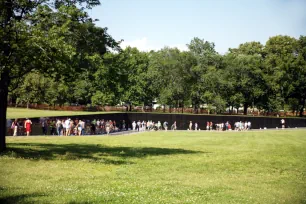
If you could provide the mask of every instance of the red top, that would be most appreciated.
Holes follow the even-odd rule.
[[[26,121],[25,124],[26,131],[29,132],[31,131],[31,122],[30,121]]]

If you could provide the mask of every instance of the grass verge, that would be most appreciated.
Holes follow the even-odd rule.
[[[306,130],[285,131],[242,132],[149,132],[124,136],[50,137],[7,137],[8,150],[0,156],[0,203],[30,203],[34,202],[43,203],[306,203]]]

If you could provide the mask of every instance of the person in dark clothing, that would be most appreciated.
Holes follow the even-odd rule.
[[[47,135],[47,133],[48,125],[46,120],[44,120],[41,122],[42,130],[43,135]]]

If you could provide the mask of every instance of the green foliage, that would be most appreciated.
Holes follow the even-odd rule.
[[[0,56],[0,64],[6,65],[0,67],[1,78],[1,84],[8,84],[11,91],[10,98],[20,103],[46,103],[52,105],[70,103],[101,105],[115,105],[124,103],[134,105],[152,105],[152,101],[172,107],[192,106],[196,113],[200,107],[209,107],[219,113],[225,111],[226,107],[239,108],[243,106],[246,115],[248,107],[257,107],[268,112],[277,111],[284,108],[286,104],[299,104],[293,106],[299,109],[301,116],[305,107],[306,95],[306,37],[302,36],[298,39],[288,36],[275,36],[270,38],[264,46],[258,42],[247,42],[242,44],[237,48],[230,48],[228,53],[221,55],[215,51],[215,43],[194,37],[187,46],[189,50],[183,52],[175,48],[166,47],[158,51],[142,52],[134,48],[128,47],[122,50],[119,41],[114,40],[108,33],[108,29],[97,27],[85,9],[100,4],[98,0],[56,1],[43,0],[45,1],[17,1],[1,13],[0,18],[3,23],[0,35],[2,40],[0,44],[4,54]]]
[[[191,67],[195,64],[195,60],[191,54],[187,52],[181,52],[176,48],[168,48],[166,47],[161,50],[157,52],[150,53],[150,61],[148,73],[148,79],[152,82],[153,86],[152,85],[153,92],[158,93],[158,99],[159,103],[177,107],[183,107],[185,103],[189,98],[190,90],[190,86],[189,82],[190,78],[190,71]]]
[[[267,95],[269,96],[268,101],[276,100],[275,101],[270,104],[280,103],[283,108],[287,99],[290,95],[294,88],[292,84],[293,78],[293,73],[296,68],[295,63],[297,51],[297,39],[287,36],[276,36],[270,38],[267,42],[265,47],[265,51],[267,54],[265,60],[264,73],[265,71],[265,78],[267,86]],[[274,107],[267,107],[268,109],[271,108],[272,109]]]
[[[21,86],[19,88],[16,93],[18,97],[18,103],[28,103],[26,104],[33,103],[40,103],[45,102],[46,92],[46,90],[50,88],[49,86],[50,84],[50,80],[49,80],[38,73],[30,73],[25,77],[23,82]]]
[[[251,55],[243,54],[239,54],[237,49],[235,53],[230,53],[225,57],[226,65],[226,73],[225,73],[227,80],[230,85],[229,86],[230,95],[226,95],[229,97],[229,101],[231,106],[236,106],[239,104],[244,104],[245,109],[252,104],[259,102],[260,98],[264,93],[264,89],[265,84],[263,79],[262,66],[262,59],[259,54]]]
[[[102,105],[102,106],[110,104],[111,105],[112,105],[114,97],[114,94],[112,93],[107,93],[99,91],[97,91],[91,98],[92,104],[95,105]]]

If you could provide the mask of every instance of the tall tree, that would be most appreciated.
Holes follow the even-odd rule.
[[[148,73],[148,77],[153,83],[153,88],[158,94],[158,102],[165,105],[169,105],[171,109],[171,107],[183,107],[185,103],[189,98],[190,94],[190,90],[188,82],[189,78],[189,72],[190,68],[196,64],[195,58],[188,52],[181,52],[176,48],[170,48],[166,47],[156,52],[151,52],[150,57],[150,61]]]
[[[258,42],[249,42],[247,43],[241,44],[238,48],[234,49],[230,49],[230,52],[225,56],[226,68],[224,72],[228,81],[229,87],[230,92],[231,90],[231,95],[229,96],[229,100],[232,106],[237,106],[237,109],[243,103],[244,112],[245,116],[249,107],[256,104],[264,93],[264,88],[263,71],[262,73],[263,65],[263,46]]]
[[[100,4],[99,0],[79,0],[73,1],[67,0],[63,1],[39,0],[31,0],[27,1],[19,0],[1,0],[0,5],[0,15],[1,29],[0,36],[1,40],[0,45],[1,53],[3,53],[0,57],[0,131],[0,151],[5,150],[6,118],[7,98],[10,85],[32,70],[36,70],[50,76],[57,78],[66,74],[71,76],[75,71],[74,60],[77,55],[78,46],[84,37],[87,37],[82,30],[88,30],[94,24],[85,12],[83,8],[77,8],[75,4],[86,5],[87,9]],[[106,39],[100,42],[106,44],[110,36],[102,34],[100,29],[100,33],[100,39]],[[111,39],[110,47],[115,45]],[[93,35],[97,38],[99,35]],[[81,25],[88,25],[87,27]],[[81,32],[74,32],[77,30]]]
[[[213,95],[212,90],[210,93],[209,86],[211,89],[210,83],[205,76],[210,68],[219,68],[221,64],[221,57],[215,50],[215,44],[198,38],[195,38],[187,45],[192,55],[196,58],[197,62],[197,66],[192,66],[190,70],[190,82],[191,98],[192,104],[194,108],[194,112],[197,113],[199,108],[200,104],[205,103]]]
[[[294,65],[295,69],[294,68],[291,74],[292,74],[292,80],[291,82],[293,86],[293,91],[291,92],[289,97],[292,98],[296,99],[296,101],[298,101],[299,112],[299,116],[303,116],[304,111],[306,102],[306,36],[301,36],[298,40],[298,42],[297,53],[295,54],[296,58]]]
[[[285,104],[290,96],[290,94],[294,89],[293,80],[294,74],[293,74],[296,70],[295,62],[296,62],[298,45],[296,39],[289,36],[283,36],[279,35],[270,38],[266,43],[264,50],[266,54],[264,64],[264,75],[267,86],[265,96],[267,102],[265,102],[267,110],[272,111],[277,111],[284,108]]]
[[[18,97],[17,102],[20,103],[26,103],[28,109],[29,104],[32,103],[41,103],[46,102],[46,97],[47,91],[50,87],[51,80],[36,72],[32,72],[28,74],[27,74],[22,81],[22,82],[19,87],[16,91],[16,93]]]
[[[154,98],[150,95],[151,92],[148,85],[147,75],[148,65],[149,63],[148,54],[144,52],[141,52],[136,48],[127,47],[124,51],[119,54],[122,60],[121,64],[122,68],[118,74],[118,75],[122,75],[126,79],[122,85],[123,89],[121,100],[130,104],[136,105],[140,105],[143,107],[151,103]]]

